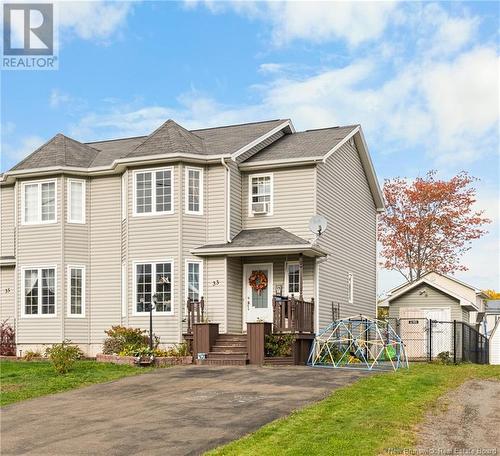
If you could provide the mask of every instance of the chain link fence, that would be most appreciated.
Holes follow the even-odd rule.
[[[407,356],[409,360],[418,361],[430,361],[442,358],[455,362],[470,362],[480,364],[488,364],[489,349],[488,344],[488,338],[467,323],[459,321],[441,321],[424,318],[396,318],[392,317],[386,319],[404,342]]]

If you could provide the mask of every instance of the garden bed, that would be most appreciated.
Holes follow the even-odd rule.
[[[120,365],[125,365],[136,366],[136,357],[132,356],[106,355],[108,354],[96,354],[96,362],[112,363]],[[187,365],[192,364],[193,360],[192,356],[183,356],[179,357],[155,357],[153,365],[156,367],[161,367],[177,365]]]

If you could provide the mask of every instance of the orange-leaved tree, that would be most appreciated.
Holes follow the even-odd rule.
[[[466,172],[462,172],[448,180],[437,179],[436,171],[430,171],[423,177],[419,177],[412,181],[400,178],[386,179],[383,189],[387,211],[379,217],[379,239],[381,246],[382,266],[387,269],[399,271],[408,281],[418,280],[424,274],[431,271],[450,273],[467,269],[460,261],[463,254],[470,249],[471,241],[479,238],[487,232],[482,227],[491,221],[483,216],[483,211],[478,211],[473,208],[476,198],[476,189],[470,185],[476,180]]]

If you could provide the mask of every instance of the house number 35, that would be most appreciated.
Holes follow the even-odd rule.
[[[5,294],[7,294],[11,293],[11,288],[5,288]]]
[[[219,285],[220,284],[219,280],[215,280],[213,281],[212,282],[212,286],[214,287]]]

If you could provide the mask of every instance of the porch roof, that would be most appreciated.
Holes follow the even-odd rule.
[[[233,238],[232,242],[217,244],[208,244],[192,250],[193,254],[201,256],[213,256],[217,255],[238,256],[253,256],[275,254],[297,254],[302,253],[307,256],[315,257],[320,256],[326,256],[326,253],[318,247],[304,239],[279,227],[269,228],[242,230]]]

